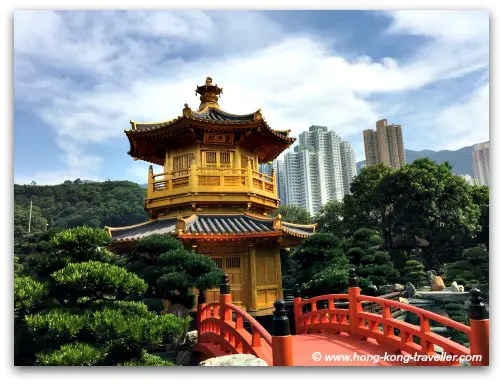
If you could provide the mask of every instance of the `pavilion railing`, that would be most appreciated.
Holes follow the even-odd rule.
[[[149,171],[148,190],[148,198],[155,198],[156,195],[175,194],[183,192],[185,189],[192,190],[200,189],[206,191],[210,191],[213,189],[220,191],[248,191],[272,196],[276,194],[276,186],[275,175],[271,176],[252,170],[251,167],[245,168],[215,167],[196,167],[193,162],[191,167],[186,169],[169,172],[154,174],[151,167]]]

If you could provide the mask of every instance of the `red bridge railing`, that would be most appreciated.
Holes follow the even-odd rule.
[[[471,360],[470,365],[488,365],[489,359],[489,319],[478,290],[471,290],[471,300],[470,327],[435,313],[407,304],[379,297],[361,295],[357,283],[357,279],[354,269],[350,273],[348,294],[337,294],[325,295],[303,300],[299,297],[294,298],[294,309],[296,329],[296,334],[311,333],[344,333],[362,338],[371,338],[375,340],[381,345],[400,353],[428,355],[438,354],[435,350],[435,345],[443,349],[444,356],[451,355],[451,359],[445,357],[442,364],[439,360],[431,360],[425,364],[435,364],[458,365],[460,356],[477,355],[481,357],[480,361]],[[466,334],[470,341],[470,348],[431,331],[430,324],[431,320]],[[396,308],[416,314],[419,318],[419,325],[415,325],[392,318],[392,308]],[[375,303],[381,307],[380,314],[363,311],[362,303]],[[336,308],[336,302],[347,302],[348,309]],[[318,309],[318,302],[329,302],[326,309]],[[305,312],[306,305],[310,310]]]
[[[471,290],[470,327],[440,315],[400,302],[380,297],[361,295],[355,271],[351,269],[348,283],[348,293],[325,295],[303,300],[298,293],[294,299],[294,312],[296,334],[317,333],[342,333],[362,339],[370,338],[375,340],[384,348],[396,353],[427,355],[438,355],[434,346],[441,347],[445,354],[443,360],[418,361],[420,365],[459,365],[458,359],[463,356],[479,355],[481,360],[471,360],[470,365],[489,365],[489,318],[479,290]],[[195,348],[209,356],[242,353],[252,354],[264,360],[270,365],[293,365],[292,339],[283,301],[276,301],[273,322],[273,332],[272,336],[250,315],[241,308],[231,303],[230,286],[226,275],[220,287],[220,302],[205,304],[204,292],[199,295],[197,318],[197,324],[199,339]],[[430,325],[432,321],[442,324],[467,335],[470,341],[469,348],[431,331]],[[419,317],[419,326],[392,318],[392,308],[396,308],[414,313]],[[371,303],[381,307],[380,313],[374,313],[363,310],[362,303]],[[319,309],[319,302],[327,303],[325,308]],[[248,323],[251,333],[244,328],[244,321]],[[450,359],[445,359],[447,355],[454,356]]]
[[[272,337],[254,318],[241,308],[231,303],[231,294],[220,294],[220,302],[202,305],[199,311],[199,324],[198,331],[200,336],[199,343],[212,343],[218,345],[220,349],[225,354],[235,354],[239,353],[252,354],[264,360],[270,365],[272,365]],[[245,320],[251,328],[251,334],[246,330],[243,324]]]

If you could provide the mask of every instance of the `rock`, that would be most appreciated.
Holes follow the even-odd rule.
[[[233,355],[229,355],[212,358],[203,361],[198,364],[201,366],[269,366],[265,361],[250,354],[235,354]]]
[[[193,347],[197,344],[198,340],[198,334],[197,329],[193,331],[187,332],[183,338],[182,341],[178,346],[178,351],[191,351]]]
[[[199,331],[195,330],[187,333],[186,338],[184,344],[188,344],[192,346],[198,343],[198,332]]]
[[[469,298],[469,292],[462,292],[440,291],[435,292],[431,291],[416,291],[415,297],[420,299],[431,300],[437,303],[461,303]]]
[[[189,311],[185,306],[178,304],[172,304],[167,300],[165,300],[165,304],[164,305],[166,314],[172,314],[178,317],[184,317],[188,316],[188,311]]]
[[[378,292],[378,289],[376,285],[372,284],[371,284],[365,289],[364,290],[365,294],[371,296],[377,296]]]
[[[384,285],[380,287],[380,292],[382,292],[382,294],[386,294],[394,292],[394,286],[390,284],[386,285]]]
[[[426,272],[427,280],[430,285],[431,283],[432,282],[434,277],[438,275],[437,274],[434,270],[430,270]]]
[[[407,292],[407,297],[412,297],[416,294],[416,290],[413,284],[409,282],[407,282],[405,286],[406,294]]]
[[[401,292],[406,288],[401,284],[394,284],[392,288],[393,288],[393,291],[391,292]]]
[[[185,366],[190,365],[192,358],[192,352],[190,351],[178,351],[176,359],[176,365],[180,365]]]
[[[430,284],[431,291],[441,291],[446,288],[443,280],[441,276],[434,276]]]

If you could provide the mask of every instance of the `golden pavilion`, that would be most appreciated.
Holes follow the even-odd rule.
[[[270,175],[258,173],[258,164],[272,161],[295,141],[287,131],[273,130],[264,119],[260,109],[250,114],[238,115],[223,111],[217,103],[223,90],[208,77],[203,85],[195,88],[201,102],[197,110],[192,110],[186,103],[180,117],[167,121],[146,123],[131,121],[131,128],[125,131],[130,143],[129,154],[136,160],[140,159],[163,167],[163,173],[154,174],[151,164],[148,175],[148,187],[145,206],[150,218],[147,222],[120,228],[106,227],[112,237],[112,244],[115,249],[131,247],[140,238],[153,234],[169,234],[180,238],[186,246],[209,257],[228,274],[234,303],[243,307],[254,316],[272,313],[274,301],[282,296],[280,249],[296,246],[315,231],[315,225],[301,225],[283,222],[281,216],[269,217],[279,205],[275,172]],[[218,300],[218,288],[206,292],[207,302]]]

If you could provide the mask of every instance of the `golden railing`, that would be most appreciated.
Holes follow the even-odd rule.
[[[148,194],[148,198],[155,197],[156,194],[162,192],[162,194],[181,193],[183,189],[187,189],[191,191],[235,191],[237,192],[244,191],[263,194],[264,193],[273,195],[276,194],[276,182],[275,175],[271,176],[257,172],[250,168],[208,167],[198,167],[192,166],[191,168],[169,172],[153,174],[152,169],[149,174]]]

